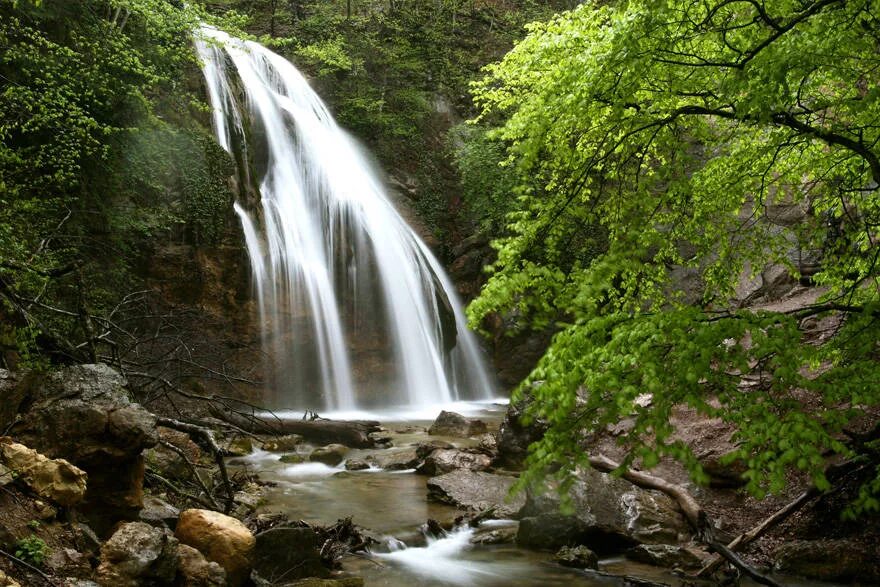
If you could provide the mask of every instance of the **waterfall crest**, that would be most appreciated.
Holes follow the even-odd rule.
[[[242,225],[258,301],[273,385],[279,406],[314,409],[347,410],[370,406],[425,405],[491,397],[493,388],[451,283],[433,254],[393,208],[383,183],[356,142],[338,126],[324,104],[293,64],[257,43],[234,38],[206,25],[197,33],[196,46],[202,61],[217,140],[238,162],[240,182],[258,195],[238,201],[234,207]]]

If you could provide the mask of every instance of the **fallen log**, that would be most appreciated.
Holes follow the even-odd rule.
[[[369,435],[382,430],[378,421],[342,421],[323,419],[302,420],[290,419],[281,419],[274,415],[263,416],[259,414],[244,416],[230,412],[225,413],[212,409],[212,414],[219,419],[226,421],[246,431],[257,434],[268,434],[277,435],[296,434],[301,436],[308,442],[316,444],[340,444],[353,448],[374,448],[377,444],[376,440]]]

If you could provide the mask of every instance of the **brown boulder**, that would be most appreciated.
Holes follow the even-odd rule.
[[[191,546],[201,552],[208,560],[216,562],[226,570],[229,585],[236,586],[241,585],[248,576],[252,565],[252,558],[256,540],[252,533],[238,520],[214,511],[198,509],[190,509],[182,512],[178,521],[175,534],[181,543]]]

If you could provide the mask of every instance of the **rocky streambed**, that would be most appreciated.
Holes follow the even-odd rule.
[[[202,412],[157,416],[131,399],[122,376],[104,365],[82,365],[47,374],[0,373],[0,391],[5,399],[0,424],[8,435],[0,439],[0,583],[1,587],[36,585],[83,587],[98,585],[250,586],[289,585],[330,587],[436,585],[636,585],[753,584],[724,565],[707,580],[694,580],[694,574],[712,560],[705,539],[696,538],[679,499],[593,469],[580,470],[567,491],[567,510],[557,489],[511,493],[525,447],[541,429],[519,425],[515,407],[489,403],[452,406],[459,412],[348,414],[357,421],[330,420],[293,414],[228,421]],[[832,535],[817,526],[824,512],[816,505],[788,528],[764,538],[760,549],[744,550],[745,559],[779,584],[820,585],[802,577],[820,578],[844,584],[877,584],[877,542],[864,539],[872,533],[844,527]],[[712,510],[717,538],[726,542],[755,523],[756,504],[771,512],[789,498],[768,504],[749,502],[733,487],[715,489],[686,487]],[[691,424],[710,456],[723,448],[710,442],[718,426]],[[672,469],[664,469],[665,477],[685,486]],[[719,478],[735,478],[735,471],[714,471]]]

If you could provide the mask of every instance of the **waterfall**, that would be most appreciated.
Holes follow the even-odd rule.
[[[417,406],[491,397],[493,388],[451,283],[436,258],[394,209],[383,183],[356,142],[338,126],[325,105],[293,64],[257,43],[234,38],[207,25],[200,29],[196,42],[213,111],[213,123],[218,143],[238,161],[242,197],[234,205],[244,234],[257,297],[272,385],[278,406],[308,409],[349,410],[369,406]]]

